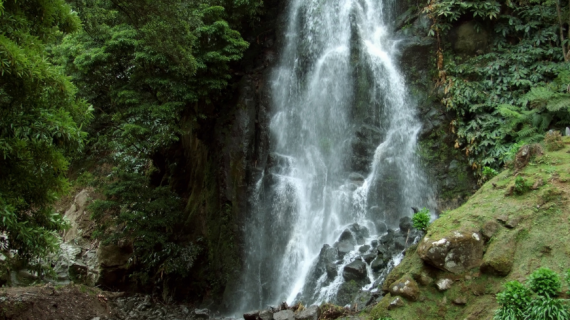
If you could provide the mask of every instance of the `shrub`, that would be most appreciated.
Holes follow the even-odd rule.
[[[566,320],[570,318],[570,314],[562,304],[562,300],[558,299],[554,299],[548,296],[542,296],[533,300],[526,310],[524,319],[535,320]]]
[[[498,173],[496,170],[490,167],[485,166],[482,171],[482,175],[485,180],[489,180],[496,176]]]
[[[493,320],[516,320],[523,319],[524,315],[524,313],[518,308],[510,306],[508,307],[504,306],[504,307],[497,309],[493,318]]]
[[[413,225],[413,227],[419,230],[426,231],[427,227],[429,226],[431,217],[428,209],[424,207],[423,209],[416,213],[414,215],[412,219]]]
[[[559,131],[549,131],[546,135],[544,140],[546,147],[548,151],[556,151],[561,149],[564,148],[564,144],[562,140],[562,137]]]
[[[523,310],[531,301],[531,291],[521,283],[517,281],[509,281],[504,286],[505,290],[497,294],[497,301],[501,306],[506,307],[512,307],[519,310]]]
[[[530,289],[536,293],[540,296],[552,297],[557,296],[561,288],[561,283],[559,275],[553,271],[547,268],[539,268],[532,273],[529,277],[527,283]]]
[[[516,194],[521,195],[525,193],[530,190],[530,186],[527,181],[527,180],[521,177],[522,176],[517,176],[515,180],[514,191]]]

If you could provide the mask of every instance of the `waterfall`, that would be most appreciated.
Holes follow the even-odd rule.
[[[411,206],[427,206],[432,194],[416,156],[417,137],[421,128],[414,102],[408,96],[405,80],[397,67],[398,41],[393,38],[393,3],[388,0],[291,0],[288,7],[286,29],[279,62],[273,70],[271,80],[272,117],[270,123],[272,151],[264,174],[255,187],[254,206],[243,231],[245,240],[244,266],[238,288],[230,298],[234,310],[261,308],[284,301],[302,300],[306,304],[333,300],[343,282],[342,268],[359,257],[365,248],[357,251],[390,229],[398,228],[399,218],[412,215]],[[326,273],[318,260],[325,254],[332,249],[338,261]],[[368,266],[365,287],[371,288],[378,277]],[[355,245],[344,252],[342,240],[351,236]]]

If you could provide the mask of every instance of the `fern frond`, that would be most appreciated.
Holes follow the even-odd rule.
[[[530,101],[531,107],[540,107],[545,105],[556,93],[547,87],[535,87],[521,98],[522,105],[527,105]]]
[[[503,104],[498,106],[498,112],[504,117],[508,119],[519,119],[524,116],[519,112],[521,112],[520,108],[516,106],[505,104]]]
[[[562,109],[567,109],[570,113],[570,95],[566,94],[567,95],[557,95],[558,97],[549,101],[546,107],[549,111],[554,112],[559,111]]]
[[[517,132],[517,136],[521,138],[525,138],[525,140],[529,141],[528,137],[530,137],[534,135],[537,131],[537,128],[529,125],[525,125],[522,129]]]

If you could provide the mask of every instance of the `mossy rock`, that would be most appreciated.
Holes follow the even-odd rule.
[[[481,272],[502,276],[506,276],[511,272],[513,265],[516,246],[516,233],[506,230],[499,236],[495,237],[488,247],[483,259],[481,267]]]

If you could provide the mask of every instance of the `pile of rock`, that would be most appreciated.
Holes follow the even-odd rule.
[[[381,275],[386,274],[391,267],[390,262],[394,257],[413,244],[420,234],[418,230],[412,229],[412,220],[408,217],[400,219],[399,229],[395,230],[388,229],[386,233],[376,239],[370,240],[369,230],[365,227],[355,223],[342,232],[337,242],[332,246],[326,244],[322,248],[317,261],[310,275],[300,300],[309,301],[314,296],[318,281],[326,274],[324,285],[328,285],[340,275],[344,281],[337,294],[336,298],[333,302],[339,305],[351,305],[356,302],[363,306],[374,302],[380,296],[374,292],[362,293],[361,288],[370,282],[367,269],[371,269],[375,279],[380,283],[374,283],[374,287],[381,284],[382,279]],[[347,265],[345,257],[350,253],[350,261]]]
[[[301,305],[297,305],[290,307],[284,302],[278,307],[271,307],[265,310],[256,310],[248,312],[243,315],[244,320],[318,320],[320,313],[320,309],[318,306],[314,305],[308,307],[304,307]]]

